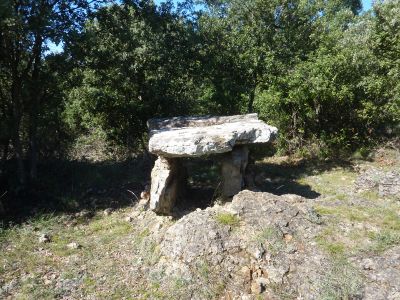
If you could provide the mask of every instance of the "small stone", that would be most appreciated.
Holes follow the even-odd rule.
[[[83,247],[79,244],[75,242],[70,242],[72,243],[67,244],[67,248],[72,249],[79,249]]]
[[[41,234],[39,238],[39,243],[47,243],[51,241],[51,239],[49,235],[45,234]]]
[[[265,290],[267,281],[265,278],[257,278],[251,285],[251,292],[256,295],[262,294]]]
[[[128,217],[125,217],[125,221],[128,222],[132,222],[133,220],[134,219],[130,216],[126,216]]]
[[[75,213],[75,217],[80,218],[78,217],[83,218],[89,218],[93,216],[93,212],[86,210],[82,210],[82,211]]]
[[[106,216],[108,216],[112,214],[113,210],[112,208],[108,208],[104,210],[103,214]]]
[[[276,267],[270,266],[267,271],[270,281],[276,284],[281,284],[284,276],[289,272],[289,267],[287,266],[282,265]]]
[[[292,245],[287,246],[286,252],[290,254],[296,253],[297,251],[297,250],[296,246],[291,244]]]
[[[366,259],[363,261],[363,265],[362,265],[364,270],[373,270],[374,268],[374,264],[372,260],[370,259]]]
[[[262,259],[263,255],[264,255],[265,251],[260,245],[259,247],[257,247],[253,254],[254,258],[258,260]]]
[[[141,199],[149,200],[150,198],[150,193],[147,191],[142,191],[140,195]]]
[[[252,273],[249,267],[248,266],[244,266],[243,268],[242,266],[241,272],[244,278],[245,282],[247,282],[251,281],[252,277]]]
[[[290,241],[294,238],[293,237],[291,234],[285,234],[284,237],[285,241],[289,242]]]

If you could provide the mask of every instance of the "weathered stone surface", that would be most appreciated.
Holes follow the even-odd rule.
[[[232,151],[235,145],[240,145],[256,143],[266,143],[274,139],[277,134],[277,128],[270,126],[259,120],[256,114],[222,117],[180,117],[169,119],[155,119],[149,120],[148,124],[150,132],[149,151],[155,154],[166,157],[193,157],[211,154],[223,153]]]
[[[320,299],[320,295],[323,288],[322,283],[327,277],[332,263],[328,256],[317,247],[313,241],[323,227],[310,221],[310,204],[302,197],[278,196],[267,193],[258,193],[245,190],[234,196],[233,201],[222,206],[216,206],[201,210],[197,210],[183,217],[167,229],[160,245],[160,251],[165,259],[158,264],[156,268],[165,269],[174,264],[174,270],[169,270],[169,276],[185,277],[193,290],[199,291],[203,288],[204,283],[198,282],[199,274],[207,266],[208,274],[215,274],[219,276],[206,279],[216,282],[226,280],[228,284],[227,289],[239,299],[245,293],[262,294],[273,299],[281,299],[283,294],[290,295],[294,299],[307,296],[301,299]],[[241,224],[234,228],[228,225],[219,223],[216,217],[220,213],[236,215]],[[290,231],[296,239],[286,240],[282,230]],[[255,246],[262,249],[263,255],[254,257]],[[349,296],[358,295],[358,286],[349,291]],[[279,287],[276,291],[268,290],[273,287]],[[281,219],[287,220],[285,225],[282,225]],[[298,251],[291,251],[294,247]]]
[[[385,174],[381,180],[378,187],[379,195],[383,197],[386,196],[395,196],[395,197],[400,199],[400,172],[398,171],[390,171]]]
[[[155,163],[151,175],[152,180],[151,184],[150,199],[150,208],[157,213],[166,214],[170,213],[177,199],[184,190],[185,180],[185,171],[179,160],[169,158],[159,157]]]
[[[361,173],[357,178],[355,182],[355,186],[357,190],[370,190],[374,189],[378,187],[381,180],[385,173],[383,171],[376,168],[369,168],[365,170],[361,172]]]
[[[247,146],[240,146],[234,148],[232,152],[227,153],[222,159],[221,174],[222,172],[222,193],[224,197],[231,197],[240,192],[244,186],[244,178],[245,172],[248,162],[248,154],[249,152]]]
[[[361,173],[356,180],[355,185],[357,190],[373,190],[378,191],[380,197],[391,196],[396,198],[400,198],[400,172],[394,170],[387,172],[383,170],[371,167]]]

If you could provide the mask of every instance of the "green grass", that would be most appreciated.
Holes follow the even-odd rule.
[[[317,243],[325,250],[332,255],[343,254],[343,253],[354,254],[360,251],[366,251],[381,252],[393,246],[400,244],[400,220],[397,203],[385,203],[387,205],[374,207],[355,205],[351,206],[347,205],[343,205],[330,207],[326,206],[319,206],[315,207],[316,211],[323,216],[329,217],[327,221],[328,225],[316,238]],[[348,224],[349,230],[343,231],[339,225],[341,222],[360,224],[357,229]]]
[[[226,225],[234,227],[239,226],[240,220],[237,216],[230,213],[220,212],[215,217],[216,221],[221,224],[224,225]]]
[[[351,187],[353,183],[356,178],[356,173],[350,170],[345,169],[341,168],[336,168],[336,169],[323,172],[316,175],[304,176],[298,179],[297,182],[304,185],[308,185],[314,190],[319,193],[323,195],[335,195],[342,200],[346,199],[346,195],[342,189]]]
[[[345,254],[346,246],[343,242],[335,240],[335,237],[332,231],[332,228],[328,228],[324,230],[321,234],[316,237],[316,241],[321,248],[323,249],[332,256],[342,256]]]
[[[342,300],[358,299],[361,294],[362,296],[362,285],[363,279],[361,275],[358,270],[347,261],[344,257],[340,256],[336,256],[332,261],[332,265],[325,273],[321,279],[320,284],[320,300],[329,300],[344,299]]]
[[[18,299],[54,299],[59,292],[55,285],[55,281],[45,284],[45,277],[48,272],[54,273],[61,280],[79,281],[82,276],[80,290],[87,296],[99,294],[98,298],[117,299],[124,298],[136,289],[121,283],[121,268],[132,263],[119,253],[126,253],[130,254],[135,248],[128,245],[136,233],[132,225],[123,219],[124,209],[105,217],[101,212],[93,218],[73,226],[65,226],[74,219],[66,216],[48,215],[38,216],[21,225],[0,229],[0,276],[5,284],[16,278],[17,282],[13,294]],[[154,263],[157,252],[157,245],[149,243],[144,240],[146,232],[137,235],[142,239],[141,243],[147,245],[140,249],[149,254],[149,262]],[[50,243],[39,243],[39,237],[41,233],[46,233],[52,238]],[[79,249],[70,249],[66,246],[72,242],[76,242],[83,247]],[[99,291],[103,286],[108,286],[108,291]],[[85,273],[81,273],[84,266]],[[25,279],[27,273],[30,276]],[[121,292],[126,294],[121,296]]]
[[[396,231],[385,230],[385,231],[377,233],[371,233],[369,236],[372,241],[374,241],[373,245],[370,248],[373,252],[380,253],[391,247],[396,245],[400,245],[400,232]]]

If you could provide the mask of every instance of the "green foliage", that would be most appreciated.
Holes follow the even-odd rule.
[[[87,144],[96,144],[92,137],[100,137],[104,151],[116,148],[128,153],[145,150],[147,138],[146,120],[153,117],[202,114],[234,114],[255,111],[265,121],[278,127],[280,135],[277,145],[280,153],[327,157],[353,152],[360,147],[366,149],[386,138],[400,135],[400,37],[400,0],[390,0],[375,3],[372,12],[360,14],[361,2],[357,0],[302,1],[248,0],[207,1],[186,1],[176,10],[170,1],[157,6],[152,0],[129,0],[125,1],[97,0],[18,1],[0,0],[0,183],[16,194],[37,183],[38,161],[51,158],[83,158]],[[49,50],[51,43],[63,45],[63,51],[57,55]]]
[[[146,123],[149,118],[159,115],[163,116],[185,114],[194,103],[191,70],[196,67],[192,56],[191,39],[192,32],[183,19],[169,10],[160,10],[151,2],[146,1],[141,5],[134,3],[105,7],[96,12],[95,18],[87,23],[81,47],[84,54],[83,63],[85,67],[78,66],[81,80],[80,84],[71,90],[70,101],[67,112],[70,122],[85,127],[100,126],[105,129],[109,138],[129,147],[137,148],[137,143],[144,135],[147,130]]]

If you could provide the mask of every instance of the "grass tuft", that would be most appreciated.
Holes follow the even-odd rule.
[[[236,216],[230,213],[225,213],[221,212],[216,215],[215,218],[217,222],[223,225],[228,225],[234,227],[239,226],[240,219]]]

